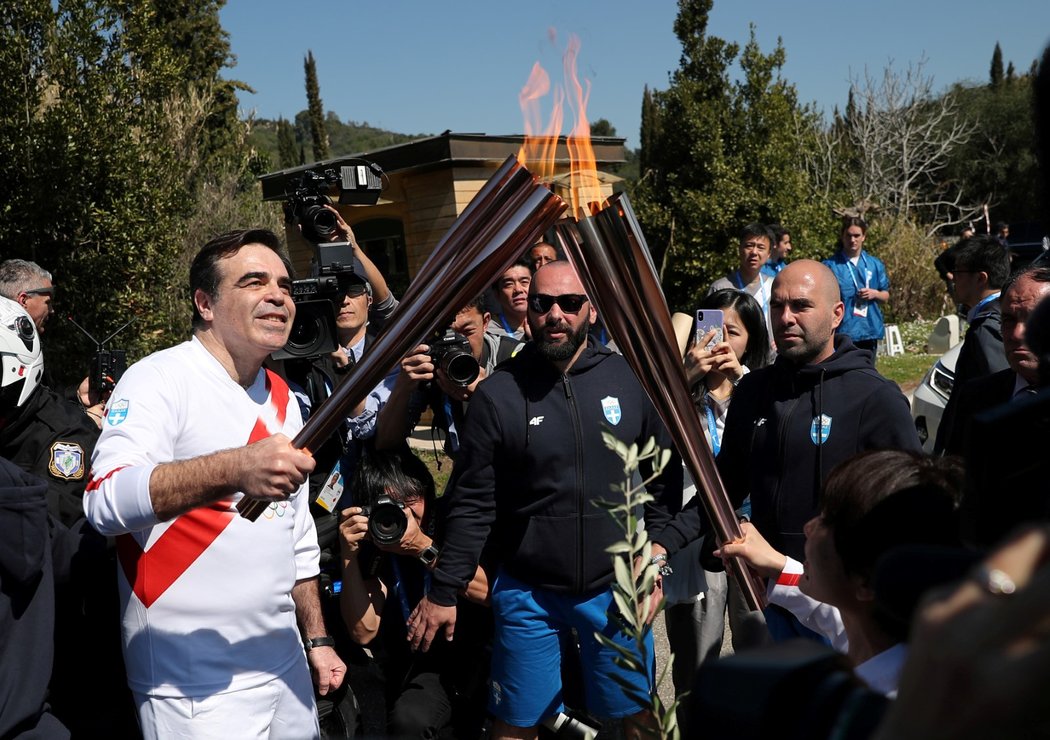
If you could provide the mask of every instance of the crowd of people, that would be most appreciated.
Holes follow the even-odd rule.
[[[602,506],[623,482],[623,463],[606,441],[671,449],[670,464],[639,466],[649,499],[640,512],[649,541],[654,609],[663,599],[683,736],[725,731],[720,716],[695,712],[697,672],[719,661],[727,615],[735,652],[751,653],[796,638],[841,652],[856,687],[893,701],[875,733],[885,737],[1043,736],[1050,727],[1043,701],[1050,504],[1042,494],[1043,458],[986,451],[988,435],[1017,435],[1019,452],[1050,427],[1050,266],[1012,264],[1002,236],[964,234],[935,264],[969,325],[933,456],[923,454],[905,394],[875,368],[892,286],[884,263],[864,248],[869,226],[860,216],[845,217],[827,260],[792,259],[791,231],[780,224],[742,226],[734,269],[697,292],[697,311],[719,316],[717,326],[698,321],[679,347],[691,397],[743,536],[720,542],[657,410],[602,325],[594,302],[572,262],[548,241],[535,244],[468,305],[447,307],[441,331],[411,348],[317,449],[301,450],[291,441],[370,350],[399,304],[334,207],[335,232],[353,255],[353,268],[338,270],[331,352],[289,357],[285,351],[297,312],[291,266],[279,236],[261,228],[232,231],[205,243],[189,267],[192,338],[135,362],[111,388],[89,381],[56,391],[43,363],[42,342],[57,292],[54,276],[30,261],[0,263],[0,737],[299,738],[342,736],[535,738],[593,731],[631,738],[652,734],[655,658],[651,630],[636,640],[618,616],[613,556],[624,533]],[[453,464],[445,491],[406,442],[424,420]],[[735,557],[765,581],[766,608],[753,611],[725,564]],[[1023,490],[1001,490],[989,470],[1027,482]]]

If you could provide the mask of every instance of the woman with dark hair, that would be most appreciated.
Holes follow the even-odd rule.
[[[843,218],[840,234],[840,248],[833,256],[822,263],[833,271],[839,284],[841,299],[845,307],[844,316],[837,333],[849,336],[855,346],[872,351],[873,360],[878,341],[883,338],[884,326],[881,305],[889,301],[889,279],[884,265],[880,260],[863,249],[868,227],[864,219],[858,216]]]
[[[879,558],[900,546],[959,547],[957,505],[963,480],[962,466],[952,458],[932,458],[910,452],[888,450],[865,452],[834,468],[824,484],[821,513],[806,524],[805,565],[775,550],[750,523],[742,524],[743,537],[739,542],[728,544],[715,553],[722,558],[739,557],[769,581],[768,600],[791,611],[804,625],[826,637],[834,647],[846,653],[857,675],[874,690],[894,697],[900,670],[905,658],[908,626],[916,603],[891,611],[875,600],[874,577]]]
[[[750,612],[736,584],[729,582],[724,571],[704,571],[699,564],[701,545],[699,541],[672,558],[672,568],[678,571],[664,582],[669,603],[665,616],[668,638],[675,657],[672,679],[678,695],[690,689],[696,669],[703,660],[717,658],[721,650],[727,601],[735,650],[764,642],[766,630],[760,612]],[[717,455],[728,409],[737,382],[748,370],[762,368],[770,362],[770,343],[761,306],[750,294],[736,289],[722,289],[709,294],[701,302],[698,309],[723,311],[723,341],[710,345],[716,337],[716,330],[711,330],[687,348],[684,359],[687,376],[711,451]],[[688,479],[683,502],[695,495],[695,486]],[[678,714],[684,722],[689,713],[685,708]]]
[[[688,381],[701,412],[703,400],[708,395],[722,402],[718,434],[708,434],[708,440],[717,456],[722,424],[731,394],[740,378],[751,369],[765,367],[770,361],[770,342],[761,307],[751,295],[736,289],[723,289],[711,293],[704,298],[698,308],[702,310],[722,310],[724,316],[723,341],[711,347],[707,347],[716,336],[714,329],[688,347],[684,358]]]

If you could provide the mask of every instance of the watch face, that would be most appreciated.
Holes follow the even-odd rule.
[[[426,548],[420,553],[419,558],[424,564],[429,565],[436,561],[438,554],[437,548],[432,545]]]

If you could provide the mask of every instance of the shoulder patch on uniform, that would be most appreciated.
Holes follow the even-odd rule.
[[[110,426],[115,426],[124,422],[128,415],[130,403],[125,399],[121,399],[110,404],[106,419]]]
[[[83,448],[79,443],[58,441],[51,445],[50,452],[49,472],[52,476],[66,480],[81,480],[85,474],[85,457]]]
[[[608,422],[614,426],[618,424],[622,417],[621,408],[617,397],[604,397],[601,402],[604,415]]]

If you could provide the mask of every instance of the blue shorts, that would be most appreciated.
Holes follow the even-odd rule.
[[[608,613],[613,606],[611,588],[578,596],[531,587],[500,570],[492,587],[492,605],[495,621],[495,629],[488,711],[501,720],[516,727],[531,727],[562,709],[561,660],[561,636],[568,636],[573,628],[577,629],[587,710],[598,718],[620,718],[632,715],[646,708],[627,696],[611,676],[616,674],[643,695],[651,694],[655,667],[652,632],[647,630],[641,663],[649,667],[647,677],[614,664],[615,651],[602,645],[593,635],[599,631],[637,655],[633,641],[621,631],[618,619]]]

